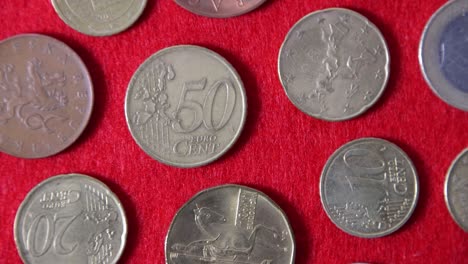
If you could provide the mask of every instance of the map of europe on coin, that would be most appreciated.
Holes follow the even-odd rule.
[[[311,13],[296,23],[288,33],[279,53],[278,66],[280,80],[288,97],[295,106],[305,113],[316,118],[332,121],[338,121],[350,119],[359,115],[375,104],[383,92],[389,78],[389,54],[385,40],[377,27],[361,15],[353,11],[345,9],[333,8]]]
[[[61,19],[68,25],[74,29],[85,34],[95,36],[106,36],[119,33],[130,27],[141,15],[146,5],[147,0],[51,0],[55,10]]]
[[[265,2],[267,0],[175,0],[175,2],[184,8],[193,13],[208,17],[223,18],[231,17],[241,15],[251,11],[255,9]]]
[[[72,144],[78,138],[85,128],[90,118],[93,102],[93,91],[91,78],[84,64],[77,54],[62,42],[47,36],[32,34],[24,34],[9,38],[0,42],[0,151],[15,156],[25,158],[40,158],[53,155],[63,150]]]
[[[295,244],[291,228],[283,211],[270,199],[264,194],[248,187],[233,185],[224,185],[207,189],[196,195],[179,210],[173,220],[166,238],[165,251],[167,264],[195,264],[204,263],[243,264],[294,264]]]
[[[441,99],[452,106],[468,112],[468,79],[467,75],[468,69],[468,0],[454,0],[449,1],[434,14],[427,24],[421,39],[419,53],[419,60],[424,77],[434,93]]]
[[[468,148],[461,152],[453,162],[448,172],[446,177],[445,188],[445,200],[448,208],[453,218],[456,222],[464,231],[468,232]]]
[[[383,139],[371,138],[362,138],[348,143],[337,150],[328,160],[323,170],[320,181],[320,193],[322,204],[328,216],[337,227],[350,234],[358,237],[371,238],[384,236],[396,231],[409,219],[417,203],[419,188],[417,175],[413,164],[409,158],[399,147]]]
[[[19,254],[25,264],[47,264],[56,263],[79,264],[116,264],[121,255],[126,241],[127,231],[127,222],[123,208],[117,197],[101,182],[88,176],[77,174],[69,174],[52,177],[42,182],[29,192],[17,212],[14,227],[15,240]]]
[[[213,161],[226,152],[234,143],[240,134],[244,124],[246,113],[246,100],[243,85],[236,71],[225,59],[212,51],[198,46],[174,46],[158,52],[145,61],[136,72],[129,84],[126,97],[125,110],[127,123],[133,137],[140,147],[148,154],[157,160],[169,165],[180,167],[194,167],[204,165]]]

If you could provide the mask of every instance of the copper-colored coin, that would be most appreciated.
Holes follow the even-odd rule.
[[[177,4],[191,12],[196,14],[209,17],[222,18],[232,17],[244,14],[251,11],[255,9],[265,2],[267,0],[174,0]]]
[[[92,81],[84,63],[74,51],[62,42],[50,37],[34,34],[16,35],[0,42],[0,151],[15,156],[25,158],[40,158],[53,155],[63,150],[72,144],[81,134],[88,122],[91,114],[93,99]]]

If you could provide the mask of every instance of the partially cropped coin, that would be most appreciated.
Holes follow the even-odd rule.
[[[348,143],[337,150],[329,159],[322,172],[320,183],[320,193],[322,204],[327,214],[334,224],[347,233],[359,237],[371,238],[384,236],[394,232],[402,226],[410,217],[417,203],[419,186],[415,168],[408,156],[397,146],[385,140],[374,138],[362,138]]]
[[[63,150],[69,146],[80,136],[87,124],[91,114],[93,102],[93,91],[91,78],[85,65],[76,53],[62,42],[47,36],[31,34],[13,36],[0,42],[0,151],[15,156],[25,158],[40,158],[53,155]]]
[[[59,16],[67,25],[84,34],[95,36],[106,36],[119,33],[130,27],[141,15],[146,5],[147,0],[51,0],[55,10]]]
[[[441,99],[452,106],[468,112],[468,75],[466,74],[468,70],[468,16],[466,15],[468,8],[468,0],[453,0],[448,2],[435,13],[433,15],[426,26],[420,42],[419,55],[419,59],[422,71],[426,80],[434,93]]]
[[[240,134],[243,127],[246,115],[246,100],[243,85],[236,71],[224,58],[212,51],[198,46],[174,46],[158,52],[145,61],[135,73],[128,87],[125,106],[126,119],[131,133],[135,140],[144,151],[158,161],[177,167],[196,167],[212,162],[226,152],[234,143]]]
[[[244,14],[251,11],[255,9],[265,2],[267,0],[175,0],[176,3],[182,7],[193,13],[204,16],[218,18],[224,18],[236,16]]]
[[[46,264],[57,263],[77,264],[82,263],[117,263],[123,251],[127,234],[127,222],[123,208],[115,194],[110,191],[108,187],[101,182],[88,176],[77,174],[55,176],[44,181],[30,191],[18,210],[15,221],[14,228],[15,241],[20,255],[24,263]]]
[[[225,263],[272,264],[276,263],[287,264],[294,264],[295,244],[292,231],[284,212],[269,198],[264,194],[256,190],[242,186],[234,185],[223,185],[202,191],[189,200],[177,213],[173,220],[166,238],[165,248],[166,264]]]
[[[361,15],[351,10],[335,8],[314,12],[306,16],[294,25],[287,35],[279,53],[278,66],[280,80],[287,95],[293,104],[306,114],[316,118],[332,121],[338,121],[350,119],[359,115],[375,104],[383,92],[389,78],[389,54],[385,40],[377,27]]]
[[[453,162],[447,174],[445,184],[445,200],[450,213],[455,221],[464,231],[468,232],[468,148],[461,152]]]

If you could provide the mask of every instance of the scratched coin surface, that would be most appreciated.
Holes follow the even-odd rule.
[[[433,15],[426,26],[420,42],[419,55],[420,64],[424,77],[434,93],[441,99],[452,106],[468,112],[468,75],[466,74],[468,70],[468,18],[467,14],[468,6],[468,0],[453,0],[448,2]]]
[[[15,156],[25,158],[40,158],[53,155],[63,150],[72,144],[81,134],[88,122],[92,111],[93,99],[92,81],[86,67],[77,54],[62,42],[47,36],[31,34],[13,36],[0,42],[0,151]]]
[[[155,159],[166,164],[179,167],[196,167],[212,162],[223,154],[231,147],[238,137],[243,127],[246,114],[246,100],[243,85],[234,68],[224,58],[210,50],[196,46],[174,46],[158,52],[145,61],[136,72],[131,80],[127,91],[125,109],[128,126],[134,139],[143,150]]]
[[[409,157],[397,146],[383,139],[371,138],[362,138],[348,143],[337,150],[328,160],[322,172],[320,183],[320,193],[322,204],[327,214],[334,224],[347,233],[358,237],[371,238],[384,236],[394,232],[402,226],[410,217],[417,203],[419,186],[416,171]]]
[[[453,162],[447,174],[445,184],[445,200],[450,213],[455,221],[464,231],[468,232],[468,148],[462,151],[459,155]]]
[[[202,191],[189,200],[177,213],[172,222],[167,235],[165,245],[166,264],[230,263],[237,264],[294,264],[295,246],[292,230],[284,213],[271,199],[261,192],[247,187],[236,185],[223,185]]]
[[[267,0],[175,0],[176,3],[187,10],[193,13],[204,16],[218,18],[224,18],[236,16],[244,14],[253,10],[263,4]]]
[[[18,251],[24,263],[45,264],[57,263],[78,264],[84,264],[117,263],[123,251],[127,234],[127,222],[123,208],[115,194],[110,191],[108,187],[101,182],[88,176],[77,174],[55,176],[44,181],[30,191],[17,211],[14,227],[14,235]]]
[[[363,113],[375,103],[382,94],[389,78],[389,54],[385,40],[377,27],[361,15],[351,10],[336,8],[332,8],[311,13],[296,23],[288,33],[279,53],[278,66],[279,76],[284,89],[291,102],[303,112],[313,117],[331,121],[338,121],[350,119]]]
[[[84,34],[95,36],[106,36],[119,33],[127,29],[140,17],[146,5],[147,0],[51,0],[55,10],[61,19],[68,25],[74,29]]]

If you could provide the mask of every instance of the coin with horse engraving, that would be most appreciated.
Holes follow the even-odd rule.
[[[212,162],[226,152],[234,143],[239,136],[244,124],[246,115],[246,100],[243,85],[236,71],[226,60],[216,53],[203,47],[183,45],[167,48],[158,52],[146,60],[138,69],[131,80],[127,92],[125,106],[126,119],[132,135],[137,143],[144,151],[155,159],[166,164],[179,167],[192,167],[199,166]]]
[[[25,158],[40,158],[53,155],[63,150],[72,144],[84,130],[90,118],[93,102],[93,95],[92,82],[86,66],[75,52],[63,43],[50,37],[34,34],[26,34],[12,37],[0,42],[0,151],[15,156]]]
[[[353,118],[361,114],[374,105],[382,94],[389,78],[389,54],[385,40],[377,27],[361,15],[351,10],[336,8],[332,8],[311,13],[296,23],[288,33],[279,53],[278,66],[279,76],[283,87],[290,101],[303,112],[313,117],[330,121],[339,121]]]
[[[468,148],[462,151],[456,158],[453,162],[449,169],[446,177],[445,186],[445,200],[449,211],[452,217],[455,221],[464,231],[468,232]]]
[[[55,263],[87,263],[91,264],[98,263],[117,263],[123,251],[127,234],[127,223],[123,207],[115,194],[111,192],[109,188],[101,182],[88,176],[77,174],[55,176],[44,181],[30,191],[17,211],[14,227],[14,236],[18,251],[24,263],[46,264]]]
[[[119,33],[130,27],[141,15],[146,5],[147,0],[51,0],[55,10],[59,16],[67,25],[84,34],[95,36],[106,36]]]
[[[358,237],[371,238],[385,236],[398,230],[410,217],[417,203],[419,190],[417,174],[413,164],[407,155],[398,147],[392,143],[382,139],[372,138],[362,138],[348,143],[341,147],[330,157],[323,170],[320,181],[320,193],[322,204],[327,214],[334,224],[347,233]]]
[[[218,18],[225,18],[237,16],[247,13],[257,8],[267,0],[175,0],[176,3],[185,9],[193,13],[204,16]]]
[[[435,13],[433,15],[427,24],[421,39],[419,51],[419,58],[420,64],[424,77],[434,93],[441,99],[448,104],[461,110],[468,111],[468,78],[467,74],[468,68],[468,18],[467,14],[468,6],[468,0],[454,0],[448,2]]]
[[[294,264],[295,244],[292,231],[285,214],[271,199],[261,192],[247,187],[236,185],[222,185],[202,191],[189,200],[175,215],[166,238],[165,246],[166,264],[229,263],[244,264],[272,264],[276,263],[287,264]]]

